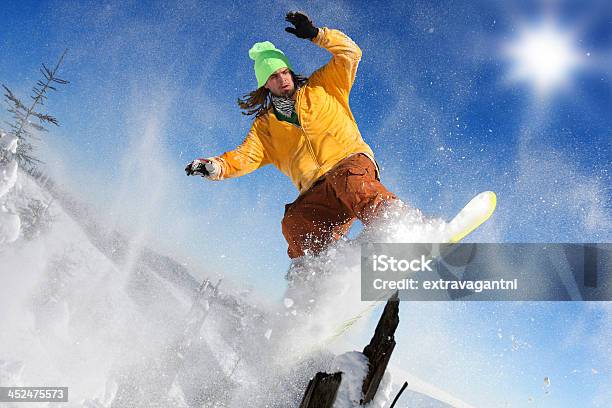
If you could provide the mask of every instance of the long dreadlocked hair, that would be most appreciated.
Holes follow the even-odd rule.
[[[261,116],[267,112],[272,105],[271,92],[263,86],[245,95],[244,94],[243,99],[238,98],[238,106],[243,110],[242,114],[248,116],[255,115],[256,118]],[[299,87],[305,84],[308,80],[308,78],[294,73],[293,71],[290,71],[295,87]]]

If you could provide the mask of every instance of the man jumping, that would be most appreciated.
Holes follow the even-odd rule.
[[[357,218],[366,225],[376,218],[386,203],[398,199],[380,183],[379,172],[372,150],[363,140],[349,105],[349,96],[362,53],[359,47],[347,36],[339,31],[327,28],[317,28],[307,16],[299,12],[289,12],[285,19],[295,27],[286,27],[286,31],[328,50],[332,55],[331,61],[307,78],[296,75],[285,54],[268,41],[254,44],[248,53],[254,64],[258,88],[238,101],[243,114],[256,116],[244,142],[235,149],[216,157],[196,159],[185,167],[187,175],[200,175],[213,181],[242,176],[271,163],[289,177],[299,191],[298,199],[286,206],[282,224],[282,232],[288,244],[288,256],[294,259],[306,254],[316,254],[346,233]]]

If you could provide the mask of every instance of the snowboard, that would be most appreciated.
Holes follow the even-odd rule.
[[[447,224],[447,234],[449,243],[458,243],[490,218],[496,208],[497,200],[496,194],[491,191],[486,191],[480,193],[467,203],[451,221]]]
[[[443,233],[444,238],[443,243],[458,243],[489,219],[494,212],[497,204],[497,198],[495,193],[491,191],[485,191],[478,194],[468,202],[447,225]],[[328,343],[339,337],[358,321],[369,313],[379,302],[387,300],[385,294],[384,298],[372,302],[365,308],[356,315],[346,320],[339,326],[337,330],[325,343]]]

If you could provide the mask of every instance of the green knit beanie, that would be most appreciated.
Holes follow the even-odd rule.
[[[273,43],[266,41],[264,42],[259,42],[254,44],[249,51],[249,57],[255,61],[254,68],[258,84],[258,88],[263,86],[274,72],[281,68],[288,68],[292,70],[291,66],[287,58],[283,52],[275,47]]]

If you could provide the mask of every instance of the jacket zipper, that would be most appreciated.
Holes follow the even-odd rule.
[[[318,161],[314,152],[314,149],[308,136],[304,128],[304,125],[302,120],[300,116],[299,109],[300,105],[299,103],[300,99],[300,95],[299,93],[296,99],[296,112],[300,126],[294,125],[295,126],[299,128],[302,132],[306,141],[307,146],[310,153],[318,169],[322,168],[321,167],[320,163]]]

